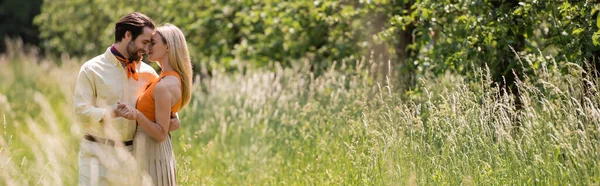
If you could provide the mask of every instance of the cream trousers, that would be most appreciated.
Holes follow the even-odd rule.
[[[119,147],[114,147],[82,139],[79,155],[79,186],[98,186],[121,185],[147,185],[142,183],[143,174],[139,170],[138,166],[132,155],[133,147],[131,146]]]

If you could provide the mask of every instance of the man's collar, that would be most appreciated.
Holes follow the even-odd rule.
[[[120,62],[111,51],[110,48],[111,47],[108,47],[105,53],[105,56],[107,56],[107,58],[111,64],[115,65],[116,66],[121,66],[120,63]]]

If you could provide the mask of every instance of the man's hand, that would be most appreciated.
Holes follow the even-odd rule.
[[[126,104],[122,104],[124,103],[117,102],[117,106],[113,111],[111,116],[114,118],[121,117],[123,117],[122,113],[120,112],[119,111],[127,107]]]
[[[180,128],[180,121],[178,117],[177,113],[171,113],[171,117],[169,127],[169,132],[176,130],[179,128]]]

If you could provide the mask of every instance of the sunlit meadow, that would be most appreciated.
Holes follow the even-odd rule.
[[[337,63],[338,70],[330,70],[319,76],[312,75],[307,67],[308,61],[301,61],[291,68],[282,68],[274,64],[270,68],[231,74],[215,71],[210,78],[196,79],[192,103],[180,113],[182,128],[172,133],[177,161],[178,182],[182,185],[568,185],[595,185],[600,183],[599,142],[600,113],[598,96],[595,92],[586,97],[582,85],[591,82],[581,77],[582,68],[575,64],[564,65],[567,73],[559,73],[551,57],[530,55],[523,58],[523,62],[541,62],[542,66],[534,71],[535,78],[525,78],[518,84],[522,94],[522,110],[515,110],[514,99],[506,96],[493,87],[484,68],[480,73],[481,81],[470,83],[460,76],[448,74],[436,78],[432,77],[422,78],[414,89],[406,93],[397,91],[382,74],[375,77],[372,67],[383,64],[368,59]],[[79,143],[83,134],[72,113],[72,97],[76,76],[80,66],[86,59],[71,58],[66,55],[57,59],[41,58],[36,51],[16,43],[9,43],[9,51],[0,57],[0,185],[75,185],[77,181]]]

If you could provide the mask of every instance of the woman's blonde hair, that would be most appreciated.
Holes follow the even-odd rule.
[[[177,27],[171,24],[165,24],[159,27],[155,30],[162,38],[163,42],[167,45],[169,52],[168,54],[169,64],[181,77],[181,82],[182,94],[180,108],[181,109],[189,103],[191,98],[192,80],[193,73],[192,72],[192,67],[188,49],[185,37],[182,31]]]

